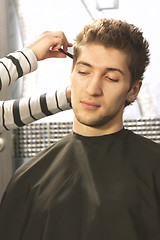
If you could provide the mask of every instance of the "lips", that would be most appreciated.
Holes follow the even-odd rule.
[[[101,106],[98,104],[93,102],[85,101],[81,101],[81,102],[84,107],[85,108],[91,110],[95,110],[99,108]]]

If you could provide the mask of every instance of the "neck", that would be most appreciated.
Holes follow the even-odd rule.
[[[120,121],[110,122],[107,123],[102,126],[97,127],[93,127],[85,125],[81,123],[77,120],[75,116],[74,115],[73,126],[73,131],[77,133],[78,134],[85,136],[99,136],[111,134],[120,131],[123,127],[123,123],[122,118]]]

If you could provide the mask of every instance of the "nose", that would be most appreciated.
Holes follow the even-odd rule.
[[[88,81],[86,89],[87,94],[93,96],[101,96],[102,94],[101,78],[102,77],[96,76],[93,77],[88,80]]]

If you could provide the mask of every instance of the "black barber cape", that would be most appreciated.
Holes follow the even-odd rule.
[[[3,240],[160,240],[160,146],[128,130],[123,129],[113,134],[97,137],[85,137],[72,133],[57,143],[49,147],[36,156],[19,168],[11,180],[3,197],[0,209],[0,239]]]

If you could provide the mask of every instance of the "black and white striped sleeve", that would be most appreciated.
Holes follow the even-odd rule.
[[[19,78],[37,69],[37,61],[36,57],[32,51],[31,49],[25,48],[21,50],[23,51],[17,51],[8,55],[0,60],[0,90],[1,90],[17,80]]]
[[[60,90],[56,91],[53,93],[48,93],[28,98],[23,98],[15,100],[0,101],[0,132],[4,130],[4,129],[9,130],[21,127],[34,121],[53,114],[57,113],[61,111],[66,110],[71,108],[69,103],[68,103],[66,98],[65,89],[64,90]]]

